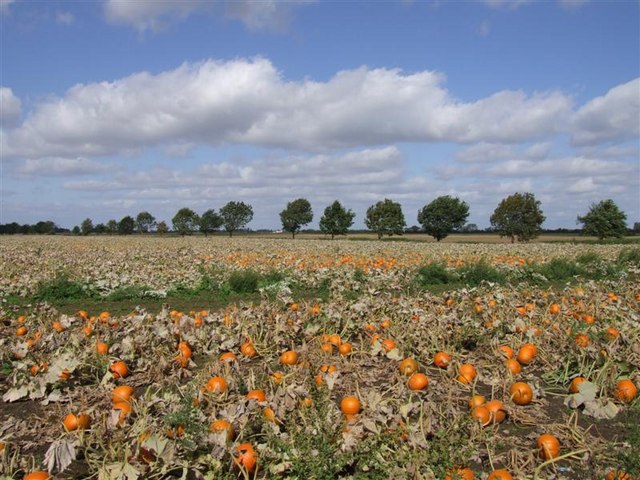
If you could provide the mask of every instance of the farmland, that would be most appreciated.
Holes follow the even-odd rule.
[[[49,469],[56,478],[417,478],[509,478],[489,474],[503,468],[515,478],[601,479],[614,470],[619,479],[640,476],[640,401],[632,389],[640,385],[640,250],[637,246],[558,243],[441,243],[410,241],[364,241],[213,236],[209,237],[11,237],[0,241],[0,395],[0,476],[21,479],[26,472]],[[559,449],[536,445],[543,434],[557,438]]]

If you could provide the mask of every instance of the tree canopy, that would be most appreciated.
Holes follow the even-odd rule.
[[[193,233],[199,226],[199,222],[200,220],[197,214],[192,210],[190,208],[184,207],[177,212],[172,219],[173,230],[182,236]]]
[[[434,237],[438,242],[448,236],[452,231],[462,229],[469,215],[469,207],[467,203],[457,198],[446,195],[437,198],[427,205],[424,206],[418,213],[418,222],[422,225],[425,232]]]
[[[280,217],[283,229],[285,231],[292,233],[292,237],[295,238],[295,234],[300,230],[302,226],[310,223],[313,219],[313,214],[310,202],[304,198],[300,198],[287,203],[286,208],[280,213]]]
[[[321,231],[326,234],[330,234],[332,239],[333,239],[335,235],[346,235],[350,227],[353,225],[355,214],[352,210],[346,210],[337,199],[330,205],[325,208],[324,213],[320,220],[319,225]]]
[[[406,224],[402,209],[400,204],[389,199],[385,199],[378,202],[367,209],[365,221],[367,228],[377,233],[379,240],[384,235],[402,235],[404,228]]]
[[[248,224],[253,218],[253,211],[252,206],[243,202],[230,201],[220,209],[220,215],[223,221],[222,224],[231,237],[234,232]]]
[[[135,222],[135,229],[140,233],[147,233],[153,229],[156,225],[156,220],[154,216],[150,213],[146,211],[141,211],[137,216]]]
[[[80,226],[81,231],[82,235],[89,235],[93,230],[93,224],[91,219],[89,218],[85,218],[87,219],[83,220]]]
[[[619,238],[624,236],[627,231],[626,215],[616,204],[612,199],[605,199],[596,204],[592,204],[589,211],[586,215],[577,217],[577,222],[583,224],[583,234],[590,235],[596,236],[600,239],[611,237]]]
[[[502,236],[506,236],[510,237],[512,242],[516,239],[526,242],[538,236],[545,218],[540,208],[540,202],[536,200],[534,194],[530,193],[516,193],[502,200],[490,218],[491,226]]]
[[[199,228],[201,232],[205,234],[205,236],[219,229],[223,225],[223,220],[221,216],[213,209],[209,209],[204,212],[200,218]]]
[[[120,220],[118,224],[117,230],[120,235],[129,235],[133,233],[135,228],[135,221],[132,216],[127,215]]]

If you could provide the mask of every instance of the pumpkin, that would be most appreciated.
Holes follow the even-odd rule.
[[[361,408],[360,402],[358,398],[354,396],[347,396],[342,399],[340,407],[343,414],[348,415],[354,415],[359,413]]]
[[[476,368],[470,364],[462,364],[459,368],[458,382],[465,384],[472,383],[475,378],[477,374]]]
[[[638,388],[636,386],[631,380],[627,379],[622,379],[617,382],[614,392],[614,397],[618,400],[624,403],[630,403],[636,396],[638,392]]]
[[[449,364],[450,364],[452,359],[450,355],[448,353],[444,352],[439,352],[434,355],[434,365],[435,365],[440,368],[447,368]]]
[[[530,343],[524,343],[519,350],[516,358],[521,364],[528,365],[534,360],[537,355],[537,347]]]
[[[560,450],[560,443],[558,439],[553,435],[549,434],[544,434],[539,436],[537,440],[537,444],[539,451],[540,456],[546,460],[549,460],[558,457]]]
[[[249,473],[255,472],[257,461],[257,454],[254,449],[251,443],[242,443],[235,448],[236,455],[234,459],[234,463],[236,466]]]
[[[287,365],[292,366],[297,364],[298,360],[298,355],[295,351],[291,350],[282,353],[279,360],[282,365]]]
[[[499,353],[503,355],[504,357],[508,359],[512,359],[514,356],[514,352],[512,348],[507,345],[503,345],[498,347],[498,349]]]
[[[488,425],[491,421],[491,413],[487,407],[483,405],[478,406],[474,407],[471,414],[473,418],[479,422],[483,426]]]
[[[570,384],[569,388],[569,392],[574,394],[579,392],[579,385],[585,381],[587,380],[583,377],[579,376],[574,378],[573,378]]]
[[[514,403],[521,406],[530,404],[533,398],[533,391],[530,385],[524,382],[517,382],[512,385],[510,390],[511,398]]]
[[[228,420],[224,419],[218,419],[214,421],[209,425],[209,431],[216,433],[222,433],[222,432],[226,433],[226,437],[227,441],[232,440],[235,433],[232,424]]]
[[[27,473],[23,478],[23,480],[47,480],[51,479],[51,477],[48,472],[44,471],[32,471],[34,472]]]
[[[486,403],[486,407],[489,411],[491,415],[491,419],[492,423],[500,423],[505,420],[506,416],[506,412],[503,402],[495,399]]]
[[[486,402],[485,396],[478,394],[472,396],[469,402],[469,408],[472,409],[478,406],[483,406]]]
[[[450,473],[445,476],[444,480],[453,480],[451,479],[460,480],[474,480],[474,474],[472,470],[468,468],[457,468],[454,470],[450,471]]]
[[[114,378],[123,378],[127,376],[129,372],[128,368],[125,362],[121,361],[117,361],[110,366],[110,370]]]
[[[246,340],[241,346],[240,350],[243,355],[250,358],[254,357],[258,354],[254,346],[250,340]]]
[[[219,376],[215,376],[210,378],[207,382],[204,388],[207,392],[212,393],[224,393],[227,389],[227,383],[224,378]]]
[[[522,371],[522,365],[515,359],[508,359],[504,362],[507,368],[511,373],[511,374],[516,375],[520,374]]]
[[[237,359],[236,355],[232,352],[225,352],[221,354],[219,358],[220,362],[225,363],[229,363],[237,360]]]
[[[399,369],[402,374],[408,376],[414,374],[418,370],[419,366],[416,360],[412,358],[406,358],[400,362]]]
[[[428,378],[425,374],[421,373],[415,373],[408,379],[408,387],[412,390],[416,391],[417,390],[424,390],[428,386],[429,382]]]
[[[486,480],[512,480],[513,478],[511,474],[506,470],[502,469],[496,469],[498,470],[493,470],[489,475],[488,479]]]
[[[352,353],[353,348],[351,343],[343,343],[339,346],[338,350],[341,356],[347,356]]]
[[[123,385],[122,386],[118,386],[113,389],[112,394],[112,401],[115,405],[115,403],[124,402],[128,402],[132,399],[134,392],[132,386]]]
[[[109,347],[107,343],[103,342],[97,342],[96,345],[96,352],[100,355],[106,355],[108,352]]]
[[[559,312],[560,314],[561,309],[560,305],[556,303],[550,305],[549,310],[550,314],[555,315],[557,315]]]
[[[75,414],[69,413],[63,421],[63,425],[66,431],[69,432],[76,430],[83,430],[89,428],[90,424],[90,419],[89,415],[85,414],[81,414],[77,416]]]
[[[264,391],[263,390],[255,389],[257,390],[252,390],[248,392],[245,398],[248,400],[254,400],[258,402],[262,402],[266,401],[266,395]]]

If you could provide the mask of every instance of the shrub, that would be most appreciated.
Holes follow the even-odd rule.
[[[421,286],[440,285],[453,283],[457,280],[457,276],[451,272],[441,263],[432,263],[430,264],[419,268],[416,277],[417,284]]]
[[[80,282],[70,280],[66,274],[58,274],[53,280],[40,282],[37,288],[36,294],[34,296],[36,300],[53,302],[59,300],[85,298],[91,296],[91,290]]]
[[[260,275],[256,272],[252,270],[245,270],[233,272],[229,278],[228,283],[230,290],[235,293],[254,293],[258,290],[258,286],[260,281]]]
[[[483,260],[479,262],[461,267],[457,270],[462,281],[469,286],[476,286],[483,282],[483,281],[495,283],[504,283],[506,280],[506,275],[502,272],[494,267],[493,267]]]
[[[632,264],[640,267],[640,248],[625,248],[620,251],[618,258],[618,262],[621,264]]]

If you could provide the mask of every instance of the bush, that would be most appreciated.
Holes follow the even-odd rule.
[[[582,265],[587,265],[596,263],[601,261],[603,259],[597,253],[593,252],[586,252],[576,257],[576,262]]]
[[[229,278],[228,283],[230,290],[235,293],[254,293],[258,290],[258,286],[261,279],[259,274],[252,270],[245,270],[233,272]]]
[[[640,266],[640,248],[625,248],[621,250],[618,256],[618,262],[621,264],[632,264],[636,266]]]
[[[416,277],[416,283],[421,286],[440,285],[453,283],[457,280],[457,276],[451,272],[441,263],[432,263],[430,264],[419,268]]]
[[[550,281],[562,281],[571,279],[576,276],[584,275],[584,270],[578,263],[559,258],[555,258],[548,262],[537,267],[538,272]]]
[[[149,291],[149,288],[145,286],[132,286],[122,287],[115,290],[109,294],[106,298],[111,301],[136,300],[145,297],[145,291]]]
[[[60,274],[52,280],[41,282],[38,286],[36,293],[34,296],[36,300],[54,302],[60,300],[86,298],[92,296],[90,289],[81,283],[76,281],[70,280],[66,274]]]
[[[502,272],[488,264],[484,260],[479,262],[461,267],[457,271],[462,281],[469,286],[476,286],[482,283],[483,281],[495,283],[504,283],[506,280],[506,275]]]

